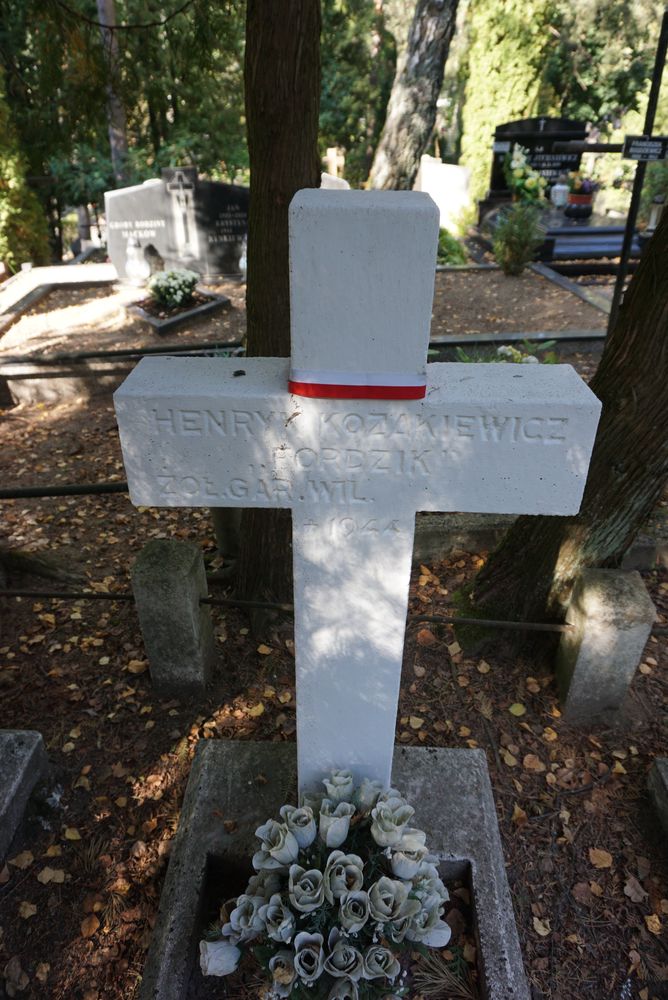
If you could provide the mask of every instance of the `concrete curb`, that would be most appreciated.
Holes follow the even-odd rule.
[[[34,731],[0,730],[0,863],[4,858],[22,820],[28,800],[37,783],[45,777],[49,765],[41,734]]]
[[[169,866],[162,893],[159,912],[138,995],[140,1000],[185,1000],[190,982],[201,978],[196,962],[198,941],[206,923],[205,902],[219,902],[240,892],[251,870],[249,860],[254,849],[254,829],[285,802],[294,801],[296,794],[295,745],[245,742],[201,741],[193,763]],[[416,822],[425,829],[431,849],[442,857],[441,870],[446,878],[467,878],[472,889],[481,974],[487,1000],[529,1000],[485,756],[481,750],[396,748],[394,758],[393,781],[417,809]],[[223,820],[232,820],[237,824],[231,834],[226,831]]]
[[[154,316],[137,304],[131,304],[126,307],[126,311],[152,326],[156,333],[161,335],[187,323],[219,311],[230,304],[229,297],[219,294],[207,292],[198,287],[197,292],[210,300],[191,309],[163,319]]]
[[[545,278],[564,290],[576,295],[589,305],[608,315],[611,309],[611,301],[604,297],[591,292],[545,265],[539,262],[534,262],[528,266],[535,273]]]
[[[656,758],[648,775],[647,784],[652,800],[660,822],[667,836],[668,834],[668,757]]]

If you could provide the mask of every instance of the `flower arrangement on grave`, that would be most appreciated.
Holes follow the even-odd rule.
[[[245,950],[251,950],[267,975],[266,1000],[289,997],[316,1000],[393,1000],[407,995],[406,976],[411,953],[446,947],[452,931],[441,917],[449,895],[427,850],[425,832],[409,826],[415,811],[394,788],[384,792],[380,783],[366,779],[357,788],[349,771],[334,771],[324,782],[324,796],[305,796],[301,807],[285,805],[280,808],[280,820],[270,819],[255,831],[261,846],[251,861],[255,870],[244,893],[223,907],[217,938],[200,942],[200,963],[203,974],[222,976],[235,972]]]
[[[582,196],[582,195],[591,197],[599,188],[598,183],[592,178],[585,175],[579,171],[573,171],[568,174],[567,180],[569,191],[571,195]]]
[[[183,269],[173,269],[171,270],[158,272],[149,280],[148,285],[151,297],[159,304],[168,308],[177,308],[188,304],[192,301],[196,285],[199,280],[199,275],[191,270]]]
[[[587,218],[592,214],[593,206],[593,197],[599,186],[596,181],[578,171],[569,172],[568,179],[569,192],[567,204],[564,213],[568,218],[581,219]]]
[[[543,200],[547,181],[538,171],[531,167],[528,161],[528,150],[518,144],[514,144],[511,151],[504,159],[504,175],[509,188],[515,197],[521,201],[535,203]]]

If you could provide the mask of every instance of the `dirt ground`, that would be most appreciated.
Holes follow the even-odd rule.
[[[54,772],[48,795],[0,868],[0,995],[56,1000],[129,1000],[136,995],[192,755],[199,739],[293,740],[295,731],[294,664],[291,617],[279,615],[254,637],[244,614],[231,609],[212,608],[219,658],[216,686],[202,705],[155,698],[134,608],[130,602],[0,598],[0,703],[3,728],[36,728],[44,734]],[[405,745],[482,747],[487,754],[525,963],[535,1000],[664,1000],[668,995],[668,857],[644,786],[653,758],[668,752],[665,712],[668,688],[668,650],[665,636],[651,636],[630,695],[626,717],[617,729],[574,730],[561,720],[548,648],[519,654],[497,630],[484,647],[461,649],[452,628],[416,622],[417,614],[451,614],[453,595],[483,563],[486,553],[460,553],[415,571],[412,583],[396,741]],[[219,567],[208,511],[134,509],[125,495],[5,501],[0,512],[0,544],[56,556],[72,578],[62,582],[12,573],[8,585],[28,589],[89,589],[110,594],[128,591],[131,561],[150,538],[185,538],[201,546],[209,569]],[[98,482],[124,478],[113,408],[104,400],[18,407],[2,413],[0,435],[6,484]],[[668,573],[658,570],[643,575],[662,622],[668,621]],[[596,363],[582,354],[585,369]],[[211,592],[226,596],[220,583]]]

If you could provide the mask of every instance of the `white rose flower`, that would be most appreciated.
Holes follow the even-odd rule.
[[[200,944],[200,967],[203,975],[224,976],[230,974],[236,970],[241,956],[241,950],[233,944],[221,940],[210,942],[202,940]]]
[[[326,797],[334,803],[343,802],[350,802],[352,798],[354,790],[353,777],[351,772],[346,770],[332,771],[331,778],[322,780],[326,790]]]
[[[338,980],[332,988],[328,996],[328,1000],[358,1000],[359,995],[357,985],[353,980],[345,978]]]
[[[376,804],[383,791],[383,786],[381,782],[364,778],[361,784],[355,791],[353,797],[353,802],[361,812],[369,812]]]
[[[406,939],[424,944],[428,947],[443,948],[448,944],[451,936],[451,927],[440,918],[441,907],[437,900],[435,905],[421,909],[413,918],[406,932]]]
[[[331,903],[339,899],[349,891],[361,889],[363,882],[363,871],[364,863],[360,857],[352,854],[347,855],[340,851],[336,850],[331,852],[327,861],[324,874],[324,888],[326,900]]]
[[[299,845],[295,837],[284,824],[280,824],[273,820],[270,820],[256,830],[256,836],[261,840],[261,850],[255,853],[252,862],[256,871],[265,868],[272,869],[285,868],[297,859],[299,852]]]
[[[376,843],[381,847],[394,846],[398,844],[405,829],[414,814],[414,809],[401,799],[393,799],[385,802],[379,802],[372,811],[372,817],[371,834]]]
[[[279,871],[265,868],[260,870],[250,878],[246,890],[246,895],[253,896],[261,896],[266,902],[276,893],[280,891],[281,885],[281,880]]]
[[[327,848],[337,848],[343,843],[348,835],[351,819],[356,809],[351,803],[339,802],[336,806],[328,799],[323,799],[321,806],[319,820],[319,836]]]
[[[347,978],[356,983],[361,978],[363,970],[363,958],[361,953],[347,942],[346,938],[342,936],[338,928],[334,927],[330,933],[328,941],[330,952],[324,963],[324,970],[336,978]]]
[[[392,873],[398,878],[406,880],[412,879],[417,875],[421,861],[423,860],[427,853],[426,847],[419,847],[414,850],[402,850],[396,851],[392,854],[391,863]]]
[[[408,900],[411,885],[383,876],[369,888],[370,915],[372,920],[384,923],[393,921],[409,913],[414,914],[420,910],[420,903],[416,900]]]
[[[368,894],[362,890],[355,890],[345,894],[340,898],[339,921],[342,928],[352,935],[358,934],[369,918],[369,901]]]
[[[290,942],[295,930],[295,918],[290,909],[283,902],[279,893],[271,897],[270,901],[259,909],[259,916],[265,926],[268,936],[274,940],[286,944]]]
[[[250,941],[259,935],[264,929],[264,925],[260,915],[260,909],[264,902],[263,898],[257,896],[253,897],[243,894],[237,898],[235,909],[231,912],[229,921],[222,929],[222,934],[236,943]]]
[[[539,358],[533,355],[524,355],[521,360],[521,364],[540,364]]]
[[[288,829],[296,839],[300,849],[304,849],[312,844],[316,837],[317,831],[313,810],[309,807],[298,808],[293,806],[285,805],[280,810],[280,815]]]
[[[366,951],[364,955],[363,974],[363,978],[369,980],[383,977],[392,980],[400,973],[400,963],[392,951],[386,947],[379,945],[371,945]]]
[[[278,952],[269,960],[268,967],[272,977],[272,989],[274,994],[280,997],[286,997],[290,995],[296,975],[292,951],[288,950],[283,950]]]
[[[323,939],[322,934],[310,934],[303,932],[296,936],[294,943],[294,964],[295,972],[306,985],[310,985],[318,979],[322,972],[324,964]]]
[[[307,870],[297,865],[292,865],[289,871],[289,895],[292,905],[302,913],[309,913],[321,906],[325,896],[323,874],[315,869]]]

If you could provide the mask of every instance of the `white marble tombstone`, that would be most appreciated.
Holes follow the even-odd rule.
[[[293,532],[298,764],[300,788],[312,786],[329,769],[342,767],[389,784],[401,669],[415,517],[417,510],[557,514],[573,514],[579,509],[600,409],[599,402],[570,366],[529,366],[494,364],[427,364],[439,211],[429,197],[421,193],[302,190],[290,206],[292,359],[144,358],[114,396],[132,502],[145,506],[291,507]]]

